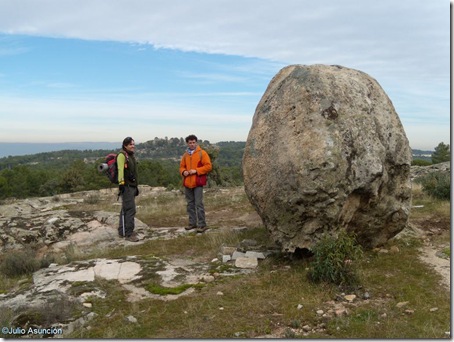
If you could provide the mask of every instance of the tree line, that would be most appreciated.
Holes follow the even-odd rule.
[[[436,164],[444,162],[450,161],[451,157],[450,152],[450,145],[442,142],[440,142],[435,148],[433,154],[432,152],[431,157],[424,157],[426,158],[418,157],[414,157],[411,165],[428,166],[426,165]]]
[[[0,199],[13,198],[23,198],[41,196],[51,196],[56,194],[115,187],[105,176],[97,171],[97,166],[103,162],[105,156],[112,151],[106,150],[61,150],[63,151],[41,153],[32,155],[0,158]],[[179,172],[179,161],[186,148],[186,144],[183,138],[161,139],[156,138],[151,141],[136,145],[136,152],[138,163],[138,178],[140,184],[152,186],[162,186],[172,190],[182,186],[182,181]],[[200,144],[209,154],[213,164],[213,169],[208,178],[208,186],[232,186],[243,185],[241,163],[245,142],[227,142],[213,145],[207,141],[199,140]]]
[[[97,190],[109,187],[114,187],[105,176],[97,172],[97,167],[111,150],[61,150],[63,151],[41,153],[24,156],[11,156],[0,159],[0,199],[13,198],[23,198],[41,196],[50,196],[62,193],[89,190]],[[150,141],[136,145],[136,153],[138,160],[139,183],[144,185],[165,187],[169,189],[176,189],[182,186],[182,181],[179,172],[179,161],[186,148],[186,144],[183,138],[169,138],[163,139],[156,138]],[[213,169],[209,176],[208,186],[221,186],[225,187],[243,185],[243,180],[241,164],[245,146],[245,142],[221,142],[213,145],[208,141],[199,140],[200,145],[208,152],[213,164]],[[432,164],[450,160],[450,149],[449,144],[440,143],[432,154]],[[415,159],[412,164],[419,165]]]

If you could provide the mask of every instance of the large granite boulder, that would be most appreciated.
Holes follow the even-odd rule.
[[[335,234],[340,228],[355,233],[360,243],[367,248],[379,246],[402,230],[407,224],[411,202],[410,166],[412,157],[411,150],[402,125],[392,103],[375,79],[362,72],[339,66],[315,65],[311,66],[291,65],[281,70],[271,81],[256,110],[248,137],[243,158],[243,169],[246,194],[274,239],[285,251],[293,252],[298,248],[311,249],[324,233]]]

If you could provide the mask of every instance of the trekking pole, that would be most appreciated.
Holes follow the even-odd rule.
[[[123,237],[125,237],[125,217],[123,205],[123,196],[121,192],[120,190],[117,197],[117,202],[121,196],[121,214],[120,212],[121,217],[122,229],[123,233]]]
[[[122,203],[121,215],[122,217],[122,222],[123,236],[126,237],[125,232],[125,216],[123,204],[123,195],[121,195]]]
[[[122,221],[123,233],[124,238],[125,236],[125,220],[123,207],[121,211],[122,213]]]

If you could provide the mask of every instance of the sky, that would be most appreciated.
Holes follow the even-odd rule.
[[[185,137],[191,133],[211,142],[228,141],[246,141],[256,107],[271,80],[283,67],[293,64],[334,64],[363,71],[376,79],[393,103],[413,149],[433,150],[440,142],[450,143],[450,27],[451,3],[445,0],[190,0],[0,0],[0,142],[121,142],[125,136],[132,136],[137,143],[164,137]]]

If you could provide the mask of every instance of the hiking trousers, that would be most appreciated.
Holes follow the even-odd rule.
[[[187,211],[189,218],[189,226],[196,227],[206,227],[204,204],[203,203],[203,188],[201,185],[200,187],[190,188],[185,187],[185,195],[187,203]]]
[[[136,188],[137,187],[125,186],[124,192],[121,196],[122,200],[122,208],[120,214],[118,233],[122,236],[130,236],[134,230],[135,226],[134,220],[136,212],[135,200]]]

